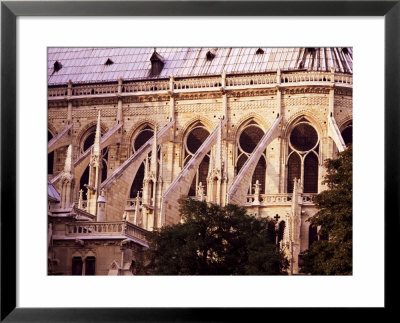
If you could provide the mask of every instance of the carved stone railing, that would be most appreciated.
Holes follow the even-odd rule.
[[[283,85],[287,84],[300,83],[331,83],[332,81],[332,76],[333,74],[329,72],[297,72],[293,73],[283,73],[281,77],[281,84]]]
[[[72,95],[75,96],[79,96],[96,95],[113,94],[118,93],[118,85],[116,84],[96,84],[92,85],[85,85],[77,86],[72,88]]]
[[[67,96],[68,92],[67,86],[63,87],[54,87],[48,88],[48,97],[60,97]]]
[[[192,78],[175,80],[174,83],[174,89],[177,90],[176,92],[179,92],[179,90],[196,89],[196,90],[203,89],[212,88],[216,89],[215,88],[219,89],[222,85],[222,82],[221,77],[209,77],[205,78]]]
[[[128,211],[134,211],[136,207],[137,199],[138,198],[131,198],[126,201],[126,205],[125,210]],[[139,206],[143,205],[142,204],[142,198],[139,198]]]
[[[338,85],[344,84],[351,85],[353,84],[353,81],[352,76],[351,76],[347,74],[335,74],[335,84]]]
[[[315,203],[315,198],[317,194],[311,193],[303,193],[302,196],[302,201],[303,205],[314,205]]]
[[[227,89],[228,88],[233,88],[243,86],[248,86],[271,85],[276,85],[277,77],[275,73],[271,73],[269,74],[255,74],[251,75],[233,76],[228,76],[226,80]]]
[[[121,84],[120,93],[118,83],[76,85],[72,86],[70,99],[86,96],[100,97],[114,95],[128,96],[134,94],[139,95],[143,95],[155,93],[166,93],[171,90],[177,93],[184,92],[207,91],[219,91],[224,83],[221,76],[207,76],[209,77],[183,78],[178,78],[174,80],[162,79],[151,81],[145,80],[128,81]],[[225,89],[232,90],[246,88],[272,88],[278,85],[282,87],[291,86],[315,85],[319,86],[323,85],[330,86],[334,83],[337,86],[348,87],[352,87],[353,82],[351,74],[313,71],[308,72],[304,71],[298,72],[284,71],[280,74],[270,72],[241,75],[227,75],[225,82]],[[48,96],[50,100],[55,100],[66,99],[68,95],[68,87],[67,84],[65,86],[48,88]]]
[[[169,80],[159,80],[161,81],[155,80],[157,81],[150,81],[130,82],[124,83],[122,87],[122,93],[128,93],[145,92],[166,91],[170,90],[169,89]]]
[[[128,222],[124,221],[119,221],[117,222],[81,222],[67,223],[65,235],[69,237],[84,237],[88,236],[93,237],[120,237],[127,236],[125,237],[136,239],[146,244],[146,235],[147,231]]]
[[[285,205],[290,206],[292,202],[292,193],[284,193],[280,194],[260,194],[259,199],[259,203],[255,202],[256,198],[255,195],[250,194],[246,196],[246,201],[245,206],[260,205],[260,206],[281,205]],[[314,205],[314,201],[317,194],[306,193],[308,194],[303,193],[302,196],[302,205]]]

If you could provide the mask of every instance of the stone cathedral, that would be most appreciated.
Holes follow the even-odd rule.
[[[307,219],[315,214],[314,196],[323,190],[324,160],[335,157],[352,139],[352,88],[353,48],[48,48],[48,273],[52,275],[135,275],[135,265],[142,261],[142,251],[147,246],[145,233],[167,225],[179,223],[178,200],[184,196],[221,205],[235,203],[246,207],[251,216],[272,218],[285,228],[279,243],[290,261],[289,274],[299,274],[300,254],[319,238],[318,229],[311,226]]]

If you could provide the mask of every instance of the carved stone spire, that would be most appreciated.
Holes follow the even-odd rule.
[[[134,224],[137,225],[137,222],[139,218],[140,212],[140,193],[138,190],[137,195],[135,205]]]
[[[101,129],[101,113],[99,109],[98,114],[98,118],[97,122],[95,138],[93,150],[93,154],[96,156],[100,156],[101,151],[100,150]]]
[[[64,170],[62,175],[61,198],[61,208],[64,209],[68,208],[72,206],[73,198],[74,182],[74,170],[72,158],[72,145],[69,145],[67,151],[67,156],[65,162]]]
[[[101,115],[99,110],[96,129],[95,138],[94,144],[91,150],[91,153],[89,167],[89,182],[86,186],[88,189],[87,195],[88,205],[88,212],[92,214],[97,215],[97,198],[99,194],[99,188],[101,183],[101,179],[102,159],[100,142],[101,134]]]

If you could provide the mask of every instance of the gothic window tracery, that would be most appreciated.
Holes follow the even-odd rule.
[[[318,193],[318,179],[319,157],[319,137],[317,132],[313,126],[303,117],[295,126],[289,134],[288,147],[287,170],[287,193],[293,193],[293,187],[294,179],[300,179],[303,186],[303,193]]]
[[[251,120],[245,125],[238,138],[237,143],[237,150],[236,175],[237,175],[257,145],[264,135],[264,131],[260,127],[255,121]],[[265,194],[266,172],[266,156],[264,152],[261,156],[257,164],[253,174],[251,186],[249,189],[250,194],[254,193],[254,185],[258,179],[260,186],[260,194]]]
[[[190,129],[184,141],[184,165],[186,165],[210,134],[209,132],[200,121],[190,128]],[[210,152],[208,152],[203,159],[198,168],[189,190],[188,196],[196,196],[197,188],[201,182],[204,190],[204,194],[207,195],[207,178],[209,169],[210,159]]]

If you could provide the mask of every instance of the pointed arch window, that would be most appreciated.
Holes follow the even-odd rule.
[[[148,124],[141,127],[134,138],[131,145],[132,147],[132,153],[134,153],[138,150],[149,140],[153,137],[154,133],[154,128]],[[130,198],[132,199],[137,197],[138,192],[142,191],[145,172],[145,161],[140,166],[136,174],[131,186],[130,193]]]
[[[294,179],[300,179],[301,177],[301,160],[299,154],[295,152],[292,152],[288,160],[288,176],[287,191],[288,193],[292,193],[293,191]]]
[[[209,132],[201,122],[198,122],[190,128],[188,133],[185,138],[184,151],[184,165],[186,165],[210,134]],[[196,196],[198,186],[201,183],[204,190],[204,194],[207,195],[207,178],[209,169],[210,159],[210,151],[204,157],[199,166],[196,173],[189,190],[188,196]]]
[[[237,148],[236,171],[236,175],[240,172],[240,168],[241,169],[264,135],[264,132],[258,124],[253,120],[251,120],[243,126],[239,136],[237,140]],[[264,152],[261,156],[255,168],[252,178],[251,186],[249,188],[249,193],[252,194],[254,189],[254,185],[258,180],[260,190],[260,194],[265,194],[266,172],[266,156]]]
[[[288,146],[287,173],[287,193],[293,193],[293,187],[294,179],[300,179],[301,181],[304,193],[318,193],[319,159],[319,135],[313,126],[304,118],[302,118],[293,129],[289,135]]]

